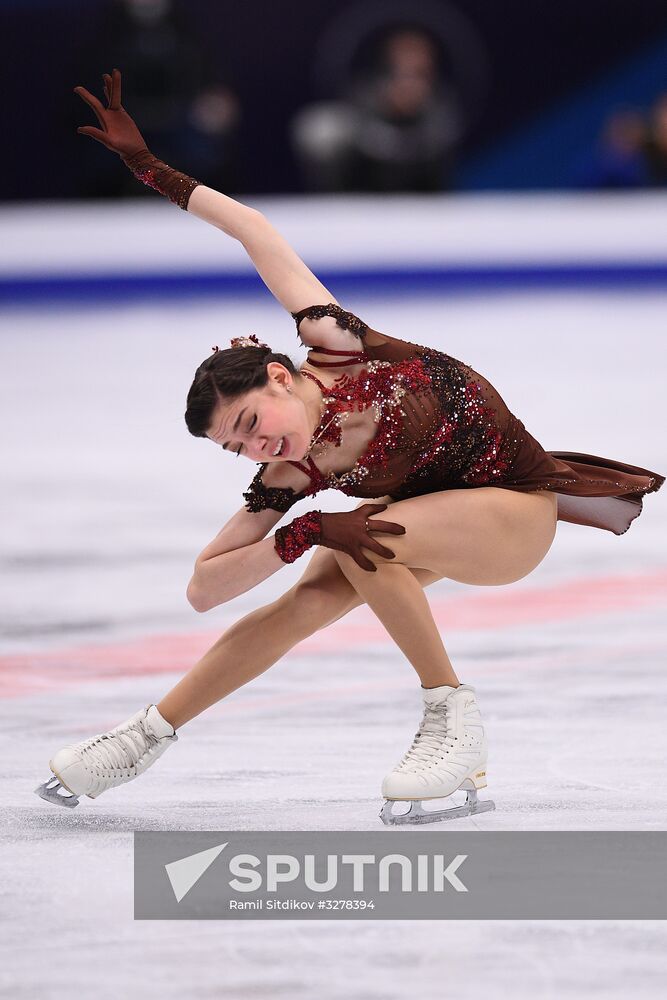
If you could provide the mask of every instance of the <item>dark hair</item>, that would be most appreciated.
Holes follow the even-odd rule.
[[[189,432],[196,437],[205,437],[211,422],[213,412],[220,399],[233,399],[251,390],[265,386],[268,382],[267,365],[271,362],[280,362],[292,375],[299,375],[291,359],[283,354],[274,352],[270,347],[258,346],[244,346],[217,350],[198,367],[187,397],[185,419]]]

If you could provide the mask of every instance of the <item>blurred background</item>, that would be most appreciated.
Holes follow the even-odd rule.
[[[606,190],[663,186],[667,179],[667,9],[661,0],[575,0],[489,3],[484,0],[312,0],[308,3],[255,0],[239,4],[207,0],[43,0],[2,1],[3,150],[2,199],[113,197],[137,192],[111,157],[74,133],[85,112],[71,91],[77,83],[99,91],[101,72],[117,64],[122,70],[127,105],[160,155],[209,183],[240,194],[316,191],[438,191],[567,189]]]

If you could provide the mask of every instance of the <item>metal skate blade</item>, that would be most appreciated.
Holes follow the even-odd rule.
[[[476,790],[469,790],[466,794],[466,801],[462,805],[440,810],[424,810],[421,800],[386,800],[379,815],[384,824],[393,826],[400,825],[421,824],[445,821],[467,817],[479,813],[495,810],[495,803],[490,800],[478,801]],[[395,801],[409,801],[410,807],[405,813],[395,814],[391,811]]]
[[[56,776],[52,776],[49,780],[35,789],[35,793],[47,802],[64,807],[73,808],[79,804],[79,798],[64,787]],[[59,789],[63,790],[61,795]]]

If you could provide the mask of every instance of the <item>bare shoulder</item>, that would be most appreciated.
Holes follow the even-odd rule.
[[[286,461],[268,463],[261,473],[261,479],[264,486],[270,488],[292,489],[296,492],[302,491],[310,482],[309,477],[302,471]]]
[[[364,348],[361,338],[367,329],[367,324],[333,300],[326,303],[313,305],[299,321],[298,328],[299,337],[306,346],[320,346],[332,350],[346,350],[357,351]]]

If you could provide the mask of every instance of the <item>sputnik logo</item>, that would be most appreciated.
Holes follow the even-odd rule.
[[[335,888],[338,882],[339,866],[352,866],[354,892],[364,891],[365,868],[369,866],[377,870],[377,886],[379,892],[391,892],[390,869],[398,865],[401,875],[400,892],[412,892],[415,884],[418,891],[425,891],[430,887],[436,892],[443,892],[447,887],[458,892],[469,892],[456,872],[469,855],[458,854],[449,863],[443,854],[419,854],[414,860],[402,854],[393,853],[377,857],[371,854],[327,855],[326,879],[317,878],[315,872],[315,855],[307,854],[303,858],[288,854],[266,854],[264,873],[261,859],[253,854],[241,853],[232,856],[229,862],[229,873],[235,877],[227,884],[236,892],[251,893],[262,889],[264,884],[267,892],[276,893],[280,884],[298,881],[302,875],[306,889],[320,893]],[[177,901],[181,901],[213,863],[229,842],[225,843],[167,864],[165,868]]]
[[[229,842],[220,845],[186,857],[165,865],[165,868],[177,901],[179,903],[208,869]]]

